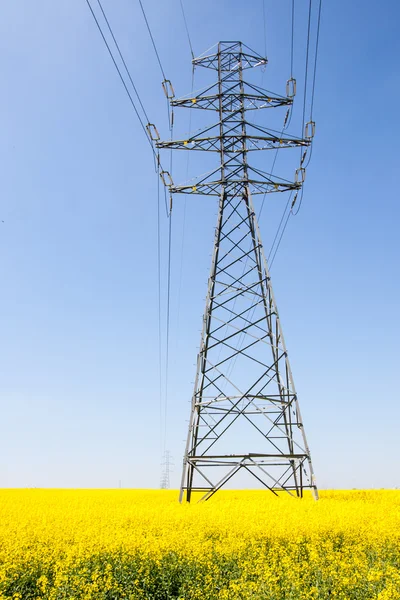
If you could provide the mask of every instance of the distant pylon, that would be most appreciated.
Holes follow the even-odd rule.
[[[249,110],[283,106],[290,109],[295,91],[295,80],[288,80],[286,96],[278,96],[243,80],[244,69],[267,65],[267,59],[258,55],[240,42],[219,42],[217,49],[193,60],[194,65],[217,70],[218,81],[197,95],[171,100],[171,105],[217,111],[219,118],[217,123],[186,139],[157,142],[159,148],[214,151],[220,154],[219,168],[193,182],[169,187],[171,193],[214,195],[219,198],[219,208],[197,368],[179,500],[191,501],[194,492],[201,492],[201,499],[208,499],[234,476],[245,471],[274,493],[282,490],[302,498],[304,488],[311,488],[316,498],[318,494],[298,401],[251,195],[278,192],[298,193],[304,179],[304,168],[300,166],[293,181],[281,179],[248,164],[248,155],[251,151],[302,146],[306,151],[310,143],[310,135],[298,138],[251,124],[246,117]]]
[[[160,484],[160,488],[163,489],[169,489],[170,487],[170,472],[171,468],[173,465],[171,461],[171,457],[170,453],[167,449],[164,454],[164,459],[162,465],[162,472]]]

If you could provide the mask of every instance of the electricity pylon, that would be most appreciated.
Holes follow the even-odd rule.
[[[296,80],[288,80],[286,97],[277,95],[244,81],[242,72],[253,67],[266,65],[267,59],[258,55],[240,42],[220,42],[216,50],[193,60],[194,65],[216,70],[219,80],[200,94],[171,100],[171,106],[218,111],[218,123],[186,139],[157,142],[159,148],[212,151],[220,153],[220,164],[216,169],[192,183],[169,185],[170,193],[212,195],[219,197],[219,208],[197,368],[179,500],[191,501],[194,492],[201,492],[201,498],[207,500],[234,476],[246,471],[274,493],[284,491],[302,498],[304,488],[311,488],[316,499],[318,494],[298,401],[252,199],[252,195],[276,192],[299,192],[304,178],[304,168],[297,169],[294,181],[288,181],[271,175],[249,164],[249,153],[255,150],[309,146],[311,136],[291,137],[251,124],[247,119],[248,111],[269,107],[292,106]]]
[[[160,488],[163,489],[169,489],[170,487],[170,472],[172,465],[170,452],[167,449],[164,454],[164,460],[162,464],[163,469],[160,482]]]

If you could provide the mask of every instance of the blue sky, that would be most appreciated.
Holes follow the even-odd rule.
[[[0,486],[134,487],[159,487],[161,457],[157,303],[157,183],[148,146],[84,0],[28,3],[16,0],[3,4],[0,31],[1,94],[0,179],[0,317],[1,321],[0,384],[2,419],[0,446]],[[400,10],[397,2],[324,2],[314,112],[318,130],[299,216],[290,221],[272,269],[272,278],[319,486],[323,488],[399,487],[398,312],[399,207],[397,193],[399,161],[396,101],[400,88],[398,21]],[[175,460],[172,485],[178,487],[215,224],[216,202],[213,198],[174,198],[167,447]],[[165,102],[157,62],[136,0],[104,0],[104,6],[147,110],[164,137],[168,136]],[[204,1],[200,4],[186,0],[185,6],[195,54],[199,54],[219,40],[238,39],[263,53],[262,1]],[[191,84],[190,55],[178,0],[163,2],[143,1],[167,75],[180,96],[189,92]],[[289,0],[276,3],[266,0],[268,66],[263,79],[264,86],[282,94],[290,70]],[[295,75],[300,82],[304,59],[306,3],[297,1]],[[270,245],[284,199],[268,199],[260,222],[266,248]],[[167,220],[162,218],[163,305],[165,309]],[[203,172],[204,159],[191,154],[190,174]],[[177,131],[188,129],[188,111],[175,115]],[[182,180],[187,162],[177,157],[177,180]],[[268,125],[268,114],[261,114],[258,122]],[[181,260],[183,213],[186,219]]]

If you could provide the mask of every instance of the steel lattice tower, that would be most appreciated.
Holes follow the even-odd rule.
[[[304,488],[311,488],[316,499],[318,494],[298,401],[251,195],[275,192],[296,191],[301,188],[304,170],[298,168],[294,182],[284,180],[250,166],[248,159],[250,151],[310,145],[310,140],[273,133],[263,127],[250,124],[247,119],[248,111],[268,107],[291,106],[294,96],[271,95],[260,87],[245,82],[242,75],[246,69],[267,64],[267,59],[259,56],[240,42],[220,42],[216,51],[192,60],[194,65],[216,70],[219,80],[199,95],[171,100],[171,106],[213,110],[220,116],[216,124],[187,139],[157,142],[159,148],[214,151],[220,154],[220,166],[193,184],[178,185],[170,184],[170,192],[219,196],[219,208],[193,397],[179,500],[191,501],[193,492],[202,492],[202,499],[208,499],[235,475],[245,470],[274,493],[284,490],[302,498]]]

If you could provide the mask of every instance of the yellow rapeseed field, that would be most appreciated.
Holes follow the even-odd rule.
[[[341,599],[400,600],[400,491],[348,491],[322,492],[320,502],[314,502],[310,497],[300,500],[284,496],[277,498],[264,491],[221,491],[208,503],[179,506],[176,491],[124,490],[0,490],[0,599],[123,599],[266,599],[270,600]]]

